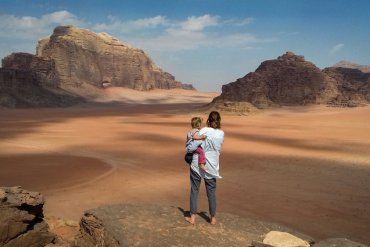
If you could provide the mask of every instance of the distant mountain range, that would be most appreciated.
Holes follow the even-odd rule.
[[[170,74],[158,67],[144,51],[130,46],[105,33],[95,33],[88,30],[72,26],[61,26],[55,28],[53,34],[49,37],[39,41],[36,55],[25,53],[14,53],[2,59],[2,68],[0,68],[0,106],[10,107],[49,106],[65,106],[72,105],[85,100],[107,87],[111,86],[132,88],[137,90],[166,89],[177,88],[194,89],[192,85],[179,82]],[[359,65],[346,61],[342,61],[331,67],[321,70],[302,56],[287,52],[276,59],[264,61],[256,70],[235,81],[224,85],[220,96],[216,97],[210,105],[214,106],[221,105],[225,108],[265,108],[282,105],[326,104],[344,106],[356,106],[368,103],[370,99],[370,66]]]

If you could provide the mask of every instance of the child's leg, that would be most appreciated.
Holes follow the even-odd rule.
[[[205,165],[206,161],[206,159],[204,151],[199,145],[198,147],[195,151],[198,155],[198,163],[200,168],[204,170],[206,170],[207,169]]]
[[[207,163],[206,162],[206,159],[204,151],[199,145],[195,151],[198,155],[198,163],[203,164]]]

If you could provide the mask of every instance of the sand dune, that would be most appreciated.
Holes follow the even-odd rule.
[[[72,108],[7,110],[0,110],[0,186],[20,185],[27,189],[40,191],[46,196],[45,215],[78,220],[85,209],[108,203],[123,202],[165,202],[188,209],[189,178],[187,165],[183,161],[185,135],[194,109],[215,97],[212,93],[193,93],[171,90],[167,92],[148,92],[136,95],[122,91],[114,92],[112,98],[101,99],[100,103],[90,103]],[[330,237],[344,237],[370,244],[370,162],[370,107],[348,109],[313,106],[309,107],[286,107],[268,110],[252,116],[224,116],[222,122],[225,133],[225,141],[221,156],[221,174],[224,178],[218,181],[218,210],[275,222],[297,229],[318,239]],[[199,211],[208,211],[204,189],[202,188]]]

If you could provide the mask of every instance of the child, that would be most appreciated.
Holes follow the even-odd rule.
[[[207,137],[208,136],[204,135],[199,136],[199,131],[201,126],[202,120],[200,117],[193,117],[191,120],[191,124],[192,128],[191,130],[187,132],[187,140],[186,145],[189,145],[189,143],[195,140],[203,140],[207,138]],[[198,155],[198,160],[199,168],[205,171],[208,168],[205,166],[206,160],[205,154],[204,152],[200,145],[199,145],[195,151]],[[191,163],[193,153],[187,153],[185,157],[185,160],[189,163]]]

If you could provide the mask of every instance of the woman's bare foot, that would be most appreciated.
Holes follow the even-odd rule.
[[[185,217],[185,220],[191,224],[193,224],[194,226],[195,222],[195,214],[191,214],[191,216],[189,217]]]
[[[216,223],[216,218],[215,217],[211,217],[210,223],[211,225],[215,225]]]
[[[207,166],[206,168],[205,164],[199,164],[199,168],[205,171],[207,170]]]

